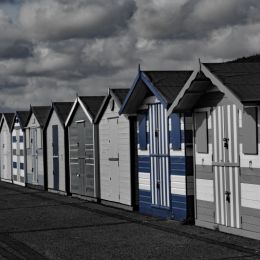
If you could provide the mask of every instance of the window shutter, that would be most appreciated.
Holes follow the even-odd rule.
[[[243,137],[242,135],[243,149],[243,153],[246,154],[257,154],[258,152],[257,145],[258,147],[257,128],[257,108],[255,107],[247,107],[249,108],[244,108],[243,114],[242,129]]]
[[[173,150],[180,150],[181,148],[181,129],[180,114],[176,113],[173,113],[171,116],[171,132],[172,146]]]
[[[147,137],[146,120],[146,116],[147,118],[146,114],[141,114],[139,117],[139,145],[141,150],[147,150]]]
[[[195,118],[195,139],[197,151],[199,153],[208,153],[208,139],[207,120],[207,112],[197,112],[194,114]]]

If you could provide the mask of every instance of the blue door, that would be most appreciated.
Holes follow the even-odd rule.
[[[59,155],[58,138],[58,125],[53,125],[52,128],[52,137],[53,155],[53,178],[54,188],[55,190],[59,190]]]

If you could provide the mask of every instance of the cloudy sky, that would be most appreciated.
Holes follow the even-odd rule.
[[[73,100],[76,94],[83,95],[98,95],[107,94],[107,87],[130,87],[137,72],[138,64],[145,70],[160,70],[191,69],[194,63],[199,57],[204,61],[222,61],[252,54],[260,53],[260,0],[254,0],[80,0],[0,0],[0,108],[7,110],[28,108],[30,104],[35,105],[50,104],[51,100]]]

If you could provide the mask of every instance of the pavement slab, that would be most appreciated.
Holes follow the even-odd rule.
[[[142,215],[137,212],[126,211],[71,197],[17,186],[7,183],[0,182],[0,259],[132,259],[260,259],[260,245],[259,241],[231,235],[190,225],[185,225],[172,220],[163,220],[156,218]]]

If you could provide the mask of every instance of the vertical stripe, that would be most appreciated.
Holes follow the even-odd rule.
[[[227,138],[229,139],[228,146],[229,144],[228,149],[228,153],[229,151],[228,157],[228,161],[231,162],[232,162],[232,145],[233,141],[232,143],[231,127],[231,120],[230,109],[230,105],[227,105],[227,116],[228,130],[228,134]]]
[[[229,182],[231,195],[230,200],[230,216],[231,222],[230,220],[231,227],[234,227],[234,200],[233,202],[234,197],[233,180],[233,167],[229,167]]]
[[[238,141],[237,126],[237,110],[235,105],[233,105],[233,120],[234,132],[233,136],[234,134],[234,162],[237,163],[238,163],[238,147],[237,143]]]
[[[216,211],[215,213],[216,223],[220,223],[219,220],[220,222],[220,218],[219,213],[220,215],[219,208],[219,195],[218,188],[219,186],[218,181],[219,183],[218,176],[218,169],[215,165],[214,167],[215,181],[215,195]]]
[[[235,177],[236,193],[236,220],[237,228],[240,228],[240,195],[239,197],[240,192],[238,191],[240,191],[239,186],[239,168],[237,167],[235,167]]]

